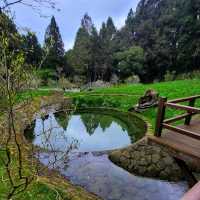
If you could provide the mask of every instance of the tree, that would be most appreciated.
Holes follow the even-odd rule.
[[[9,15],[5,12],[0,11],[0,33],[6,33],[8,39],[9,45],[9,50],[11,51],[15,50],[16,51],[20,49],[21,47],[21,37],[18,31],[17,30],[15,23],[13,22],[13,18],[9,17]]]
[[[134,46],[129,49],[123,52],[120,52],[116,53],[115,58],[117,62],[117,70],[120,75],[120,78],[124,80],[126,78],[136,74],[136,75],[143,76],[144,72],[144,50],[140,47],[138,46]]]
[[[0,1],[0,11],[5,11],[10,9],[13,5],[18,4],[24,5],[32,8],[35,10],[40,10],[42,6],[45,7],[43,6],[48,6],[49,8],[49,6],[53,9],[55,9],[56,4],[55,4],[54,0],[33,0],[30,2],[25,1],[27,0],[4,0]]]
[[[115,43],[117,47],[118,50],[121,51],[125,50],[129,48],[134,45],[135,38],[136,34],[135,29],[136,24],[135,21],[135,14],[131,8],[130,10],[127,17],[125,21],[125,26],[120,29],[117,33],[114,39],[115,39]]]
[[[131,29],[129,30],[133,30],[133,28],[135,20],[135,15],[132,8],[131,8],[128,14],[126,21],[125,20],[125,25],[129,28]]]
[[[58,74],[59,77],[63,71],[64,67],[64,52],[65,54],[64,48],[64,44],[60,33],[59,28],[57,24],[54,16],[53,16],[49,25],[47,28],[45,35],[45,40],[44,49],[47,53],[48,52],[46,60],[44,63],[43,67],[46,68],[50,68],[55,70]]]
[[[90,45],[91,51],[90,49],[91,55],[91,63],[89,67],[88,76],[88,80],[91,82],[98,81],[96,80],[101,79],[101,68],[100,70],[101,56],[100,58],[101,52],[100,39],[97,31],[95,27],[93,27],[91,35],[90,43],[91,47]]]
[[[111,17],[108,17],[106,25],[106,30],[107,28],[106,33],[107,39],[108,39],[112,40],[116,32],[116,28],[113,21]]]
[[[31,65],[37,68],[38,68],[41,62],[42,56],[42,49],[39,43],[36,34],[32,32],[28,32],[26,36],[25,34],[23,37],[23,46],[24,50],[26,53],[26,63]]]
[[[71,55],[71,63],[74,69],[75,73],[76,74],[82,77],[83,81],[84,82],[88,82],[93,80],[94,72],[94,66],[96,63],[95,58],[96,58],[94,50],[95,45],[94,42],[97,43],[96,38],[98,41],[98,34],[90,16],[86,13],[81,21],[81,26],[78,31],[76,36],[74,48]]]
[[[104,23],[103,22],[102,27],[100,30],[100,36],[99,34],[100,39],[101,55],[100,53],[101,61],[101,67],[102,79],[106,81],[109,81],[112,73],[113,63],[113,55],[115,51],[115,41],[114,39],[117,31],[115,26],[111,17],[110,16],[107,20],[106,24]]]

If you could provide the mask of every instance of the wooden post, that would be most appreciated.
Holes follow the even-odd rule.
[[[160,97],[159,100],[158,106],[158,110],[156,124],[155,131],[154,135],[158,137],[160,137],[162,132],[164,117],[165,119],[165,111],[166,107],[165,103],[167,102],[167,98],[165,97]]]
[[[185,121],[185,125],[190,125],[191,120],[192,118],[192,114],[190,114],[190,115],[186,117]],[[191,99],[189,102],[189,106],[194,107],[195,105],[195,100],[197,99],[193,98],[195,99]]]

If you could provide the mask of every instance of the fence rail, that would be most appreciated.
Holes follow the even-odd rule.
[[[191,120],[193,115],[200,114],[200,108],[195,107],[195,103],[197,99],[200,99],[200,95],[195,95],[197,96],[194,96],[178,99],[167,101],[167,98],[165,97],[161,97],[159,98],[158,109],[157,119],[156,121],[155,136],[160,137],[164,128],[172,131],[177,132],[181,134],[189,136],[196,139],[200,140],[200,134],[186,130],[186,129],[181,128],[171,125],[173,123],[177,121],[185,119],[185,125],[190,125]],[[165,115],[167,107],[168,108],[172,108],[178,110],[186,111],[186,113],[185,113],[169,119],[165,119]],[[183,105],[179,103],[183,103],[184,102],[188,102],[188,105]]]

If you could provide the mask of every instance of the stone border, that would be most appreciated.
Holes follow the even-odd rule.
[[[148,144],[147,137],[146,137],[134,144],[126,148],[119,150],[114,151],[109,154],[109,159],[117,165],[136,175],[164,180],[173,181],[177,181],[182,180],[183,176],[184,177],[181,170],[174,160],[170,155],[165,149],[161,147],[156,145],[152,145]]]

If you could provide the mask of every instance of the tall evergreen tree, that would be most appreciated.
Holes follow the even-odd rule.
[[[96,73],[98,58],[98,52],[97,54],[99,47],[98,48],[99,42],[99,40],[98,33],[92,21],[91,17],[87,15],[86,13],[81,21],[81,26],[78,31],[76,36],[75,43],[73,51],[73,67],[75,71],[75,73],[83,77],[84,81],[91,82],[89,81],[94,81],[96,78]]]
[[[64,48],[64,44],[60,33],[59,28],[57,24],[54,16],[53,16],[49,25],[46,30],[45,36],[45,40],[44,49],[46,51],[47,55],[46,62],[45,60],[44,66],[45,68],[49,68],[53,69],[57,71],[58,75],[63,71],[64,67],[64,52],[65,54]]]
[[[28,32],[27,35],[24,35],[23,38],[24,39],[23,42],[24,51],[26,52],[26,62],[31,65],[37,68],[38,68],[41,63],[42,55],[42,49],[39,43],[36,34],[32,32]]]
[[[128,14],[127,18],[125,22],[126,26],[131,27],[129,28],[133,27],[135,19],[135,15],[132,8],[131,8]]]
[[[109,81],[112,73],[113,63],[113,55],[115,51],[115,41],[114,39],[116,35],[117,30],[115,26],[111,17],[110,16],[107,20],[106,25],[104,22],[100,30],[100,36],[101,56],[101,65],[102,79],[106,81]]]
[[[112,40],[114,36],[114,35],[116,32],[116,28],[113,21],[111,17],[108,17],[106,25],[107,32],[106,30],[108,39]]]
[[[127,19],[125,21],[125,25],[121,30],[117,32],[117,34],[115,38],[116,42],[117,45],[119,50],[122,51],[127,49],[133,46],[135,37],[135,15],[132,9],[131,8],[128,14]]]
[[[10,50],[16,50],[20,48],[21,48],[21,37],[12,18],[6,13],[0,10],[0,35],[3,36],[2,34],[5,34],[5,37],[9,38],[9,42]]]

